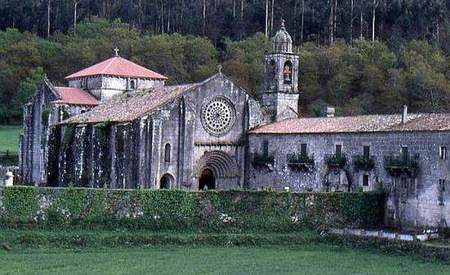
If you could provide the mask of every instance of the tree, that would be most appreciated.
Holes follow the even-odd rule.
[[[50,37],[50,23],[51,13],[50,15],[51,9],[51,0],[47,0],[47,37]]]
[[[79,2],[79,0],[73,0],[74,7],[73,24],[73,32],[75,36],[76,34],[76,30],[77,14],[77,9]]]
[[[375,26],[376,20],[376,10],[378,6],[379,2],[379,0],[373,0],[372,5],[372,41],[375,41],[375,30],[376,24]]]
[[[25,80],[20,83],[18,90],[18,95],[13,99],[12,104],[13,108],[11,108],[11,112],[10,116],[13,121],[19,121],[21,117],[22,113],[22,106],[30,100],[30,98],[36,90],[39,84],[41,84],[44,78],[44,72],[42,67],[38,67],[29,71],[29,76]]]
[[[224,72],[229,75],[234,79],[242,86],[246,88],[253,94],[260,84],[264,73],[264,52],[269,47],[269,43],[265,36],[261,33],[258,33],[253,36],[240,41],[233,41],[228,39],[224,41],[225,45],[225,51]]]

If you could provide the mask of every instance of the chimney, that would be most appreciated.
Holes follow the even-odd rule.
[[[331,107],[326,107],[326,117],[334,117],[335,115],[335,108]]]
[[[403,105],[402,122],[401,120],[402,124],[405,124],[407,120],[407,113],[408,115],[407,105]]]

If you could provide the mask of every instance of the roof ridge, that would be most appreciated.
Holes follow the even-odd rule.
[[[121,58],[119,57],[114,57],[110,58],[104,61],[105,63],[105,61],[109,61],[110,60],[109,64],[101,71],[102,74],[110,68],[114,62],[115,62],[116,58]],[[95,66],[94,64],[93,66]]]
[[[159,73],[149,69],[143,66],[125,58],[119,56],[115,56],[99,62],[87,67],[80,70],[65,77],[66,80],[92,76],[98,76],[105,75],[123,77],[127,78],[130,77],[135,78],[154,79],[163,80],[167,79],[167,77]]]
[[[450,131],[450,113],[417,113],[409,114],[405,123],[401,121],[402,113],[398,114],[372,115],[353,116],[329,118],[325,117],[307,118],[296,118],[288,119],[255,127],[247,131],[251,134],[316,134],[327,133],[331,134],[344,133],[362,133],[387,132],[432,131]],[[332,120],[338,118],[340,120]]]

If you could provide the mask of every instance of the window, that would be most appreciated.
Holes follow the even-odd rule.
[[[363,175],[363,186],[369,186],[369,175]]]
[[[406,177],[401,177],[400,180],[400,192],[401,202],[404,203],[407,201],[408,197],[408,181]]]
[[[402,146],[401,151],[401,157],[405,160],[409,159],[408,158],[408,147],[406,146]]]
[[[446,183],[445,179],[439,179],[438,196],[438,204],[440,205],[444,205],[444,196],[446,189]]]
[[[81,89],[82,88],[87,88],[87,78],[82,78],[80,82]]]
[[[136,80],[130,80],[130,89],[136,89]]]
[[[336,145],[335,148],[335,155],[337,156],[341,156],[342,152],[342,145]]]
[[[439,150],[439,155],[440,159],[445,160],[449,159],[448,158],[447,149],[447,147],[443,146],[441,146]]]
[[[171,147],[169,143],[168,142],[165,146],[164,155],[164,161],[166,162],[170,162],[171,158]]]
[[[370,146],[363,146],[363,154],[364,158],[368,159],[370,156]]]
[[[284,64],[283,73],[284,84],[291,84],[292,82],[292,63],[289,61],[288,61]]]
[[[307,155],[307,144],[301,144],[301,155]]]
[[[269,154],[269,144],[267,140],[264,140],[263,143],[263,154],[264,156],[268,156]]]

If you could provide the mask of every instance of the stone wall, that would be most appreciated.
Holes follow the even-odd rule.
[[[75,115],[79,114],[91,108],[91,106],[68,105],[56,103],[57,98],[53,90],[53,86],[48,80],[44,80],[30,100],[23,108],[23,113],[22,132],[19,143],[19,173],[21,181],[38,185],[47,181],[47,174],[46,174],[48,158],[48,142],[51,126],[56,124],[63,120]]]
[[[138,90],[146,90],[151,88],[164,86],[165,82],[164,80],[160,80],[137,78],[116,77],[112,76],[93,76],[91,77],[87,77],[69,80],[69,87],[75,87],[83,89],[88,91],[94,96],[102,101],[107,100],[116,95],[121,94],[127,91]],[[134,81],[135,87],[133,88],[130,81]]]
[[[293,135],[295,134],[273,135],[249,135],[249,148],[250,158],[263,152],[264,141],[268,141],[268,154],[274,157],[274,161],[265,165],[250,165],[248,177],[248,188],[253,189],[272,188],[280,191],[287,187],[294,191],[330,191],[330,181],[332,189],[339,189],[334,183],[341,181],[340,191],[374,190],[378,188],[384,188],[389,194],[386,211],[386,221],[388,225],[409,227],[410,226],[449,226],[450,218],[450,192],[447,192],[450,179],[450,171],[449,160],[441,160],[439,154],[439,146],[445,146],[450,149],[450,132],[404,132],[400,133],[313,134]],[[399,156],[402,146],[407,146],[410,156],[418,155],[419,174],[415,177],[399,176],[394,178],[385,168],[385,157],[394,156]],[[288,166],[287,155],[295,152],[300,153],[302,144],[307,144],[307,152],[314,160],[314,167],[307,171]],[[374,161],[374,168],[367,171],[363,171],[356,169],[352,162],[352,156],[363,154],[364,145],[370,146],[370,153]],[[335,153],[336,145],[342,145],[342,151],[347,159],[346,165],[340,169],[330,169],[326,163],[326,155]],[[439,180],[445,180],[446,187],[443,192],[439,186]],[[368,186],[363,186],[364,175],[368,176]]]
[[[219,73],[202,84],[195,87],[186,94],[167,103],[152,112],[130,122],[68,125],[54,127],[51,136],[50,156],[58,156],[49,160],[49,164],[47,186],[63,186],[129,188],[161,188],[163,178],[171,180],[165,187],[192,190],[198,190],[200,173],[207,168],[214,172],[216,189],[242,188],[245,180],[246,150],[245,134],[250,125],[255,126],[262,122],[262,114],[257,107],[258,103],[254,100],[242,89]],[[233,105],[235,118],[234,122],[226,132],[218,136],[210,134],[204,127],[201,115],[205,104],[218,97],[226,97]],[[169,155],[166,159],[166,146],[170,146]]]

